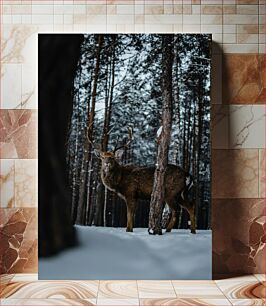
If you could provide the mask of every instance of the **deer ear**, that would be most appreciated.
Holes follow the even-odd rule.
[[[101,157],[101,159],[104,158],[104,152],[100,151],[102,150],[94,149],[94,151],[93,152],[96,157],[100,159]]]
[[[124,150],[122,149],[118,150],[115,152],[115,158],[119,160],[121,159],[124,153]]]
[[[100,158],[101,156],[101,151],[100,151],[96,149],[94,149],[94,153],[97,158]]]

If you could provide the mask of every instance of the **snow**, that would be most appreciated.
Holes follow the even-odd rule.
[[[190,279],[211,279],[211,252],[212,248],[211,243],[211,231],[207,230],[198,230],[196,235],[191,234],[189,230],[174,230],[170,233],[165,233],[161,236],[155,236],[149,235],[146,228],[136,228],[133,233],[127,233],[124,228],[92,227],[88,227],[76,226],[77,232],[79,239],[79,246],[65,251],[54,257],[39,259],[39,279],[75,279],[84,280],[98,279],[102,280],[107,279],[128,279],[157,279],[161,280],[172,279],[179,279],[183,280]]]
[[[161,135],[163,127],[161,125],[157,131],[156,135],[157,139],[159,139]]]

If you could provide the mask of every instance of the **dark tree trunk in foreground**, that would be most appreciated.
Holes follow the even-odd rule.
[[[157,162],[154,177],[153,191],[152,192],[150,205],[149,224],[149,234],[162,234],[162,227],[161,223],[162,219],[162,214],[164,202],[164,197],[165,189],[164,182],[165,174],[168,162],[168,151],[171,135],[172,113],[172,77],[173,55],[172,49],[173,47],[173,35],[162,35],[162,87],[163,108],[162,117],[162,130],[158,138],[158,147]]]
[[[66,146],[68,123],[72,113],[73,97],[72,93],[73,87],[73,82],[80,53],[80,46],[83,39],[83,35],[76,35],[40,34],[38,44],[39,66],[38,72],[39,96],[39,166],[39,187],[38,192],[39,198],[38,211],[39,215],[38,222],[38,256],[48,256],[58,252],[65,248],[76,244],[75,232],[71,220],[71,198],[66,169]]]

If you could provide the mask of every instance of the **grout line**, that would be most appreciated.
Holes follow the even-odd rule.
[[[224,297],[231,303],[220,287],[218,285],[214,279],[214,283],[218,289],[219,290],[220,290]]]
[[[96,305],[98,305],[98,298],[100,286],[100,279],[98,282],[97,292],[96,299]]]
[[[171,283],[172,285],[177,298],[180,299],[178,298],[182,298],[178,296],[180,295],[178,295],[174,285],[173,282],[173,280],[171,280]]]
[[[136,280],[135,279],[137,288],[138,302],[139,306],[140,304],[140,298],[139,294],[138,281]]]

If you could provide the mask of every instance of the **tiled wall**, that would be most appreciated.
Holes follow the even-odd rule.
[[[2,261],[2,272],[37,272],[37,197],[36,192],[37,160],[36,136],[37,132],[37,91],[36,82],[37,60],[37,33],[50,32],[194,32],[205,32],[213,34],[212,126],[213,196],[213,274],[252,273],[265,273],[264,261],[266,237],[265,230],[265,165],[264,161],[265,149],[265,100],[264,96],[265,4],[264,0],[82,0],[59,0],[55,1],[37,0],[1,0],[1,100],[0,123],[1,180],[0,261]]]

